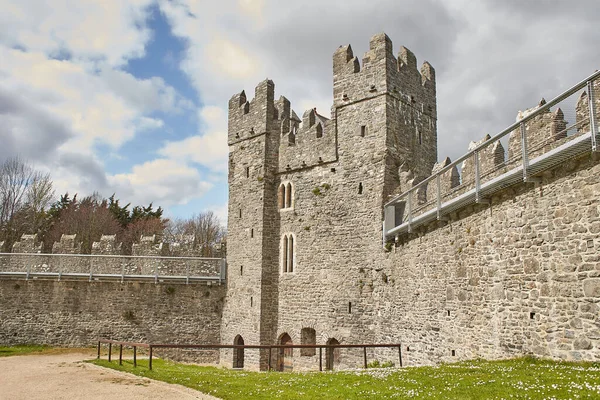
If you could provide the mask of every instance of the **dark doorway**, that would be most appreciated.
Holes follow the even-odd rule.
[[[339,364],[340,352],[340,348],[326,348],[326,370],[333,370]],[[340,345],[339,341],[334,338],[332,338],[327,341],[326,345]]]
[[[280,348],[279,351],[278,367],[278,371],[287,372],[291,372],[293,369],[293,348]],[[290,336],[286,332],[280,336],[279,343],[281,345],[293,345],[293,342]]]
[[[233,350],[233,368],[240,368],[240,369],[244,367],[244,348],[236,348],[234,349]],[[243,338],[239,335],[237,335],[234,340],[234,345],[238,345],[243,346],[244,342]]]

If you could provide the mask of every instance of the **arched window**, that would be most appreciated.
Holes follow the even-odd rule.
[[[290,233],[282,235],[281,244],[281,271],[284,273],[289,273],[294,272],[295,264],[295,252],[294,235]]]
[[[281,184],[278,189],[278,208],[280,209],[285,208],[285,190],[286,192],[285,185],[283,184]]]
[[[286,208],[288,208],[292,207],[292,187],[291,183],[288,183],[286,187],[286,193],[285,204]]]
[[[288,238],[288,253],[289,251],[288,260],[288,272],[293,272],[294,270],[294,238],[291,234]]]
[[[316,137],[318,138],[322,138],[323,136],[323,129],[322,124],[318,123],[316,127]]]
[[[288,209],[293,208],[293,200],[294,196],[293,194],[294,190],[291,182],[283,182],[279,185],[277,196],[278,194],[278,209]]]
[[[282,268],[283,272],[288,272],[288,239],[287,235],[284,235],[282,242]]]
[[[306,345],[316,345],[316,333],[315,329],[311,328],[302,328],[301,333],[301,344]],[[302,348],[300,352],[300,356],[314,356],[316,353],[316,348]]]

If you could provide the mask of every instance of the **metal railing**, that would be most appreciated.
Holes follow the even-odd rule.
[[[272,370],[273,349],[319,349],[319,371],[323,371],[323,349],[330,349],[357,348],[363,350],[363,367],[368,369],[367,349],[376,348],[398,348],[398,355],[399,367],[403,367],[402,348],[402,343],[388,344],[336,344],[310,345],[306,344],[296,345],[222,345],[200,344],[156,344],[138,343],[105,339],[99,339],[97,343],[97,359],[101,359],[101,344],[108,344],[108,361],[112,361],[112,345],[119,345],[119,365],[122,365],[123,346],[132,347],[134,351],[133,363],[135,368],[137,365],[137,347],[148,348],[148,369],[152,370],[153,353],[155,349],[196,349],[209,350],[232,349],[249,349],[268,350],[268,371]]]
[[[219,258],[146,256],[69,254],[17,253],[0,253],[0,278],[41,279],[104,281],[140,281],[180,283],[186,283],[211,282],[220,283],[224,282],[226,277],[226,260]]]
[[[600,95],[600,70],[547,103],[541,102],[537,109],[531,110],[519,120],[491,138],[477,143],[470,151],[384,204],[383,243],[403,233],[410,233],[415,227],[439,220],[449,213],[473,203],[489,204],[489,197],[497,191],[520,182],[542,182],[537,175],[564,162],[590,152],[600,151],[597,108]],[[459,168],[462,174],[460,185],[449,184],[450,175]],[[582,107],[586,98],[582,96],[577,100],[572,98],[585,90],[587,98],[587,107]],[[574,121],[568,122],[565,117],[572,117]]]

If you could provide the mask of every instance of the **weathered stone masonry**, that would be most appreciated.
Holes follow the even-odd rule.
[[[408,364],[424,364],[476,357],[499,358],[527,353],[558,358],[598,360],[600,356],[599,283],[599,169],[596,159],[579,159],[545,175],[541,185],[523,184],[507,189],[491,199],[491,207],[477,206],[462,210],[441,227],[435,224],[402,239],[402,244],[388,253],[382,247],[382,207],[390,195],[400,193],[451,162],[447,159],[437,164],[435,71],[427,62],[418,70],[415,56],[405,47],[394,57],[390,39],[382,34],[371,38],[370,49],[359,63],[349,46],[340,47],[333,56],[334,100],[330,119],[310,109],[299,119],[284,96],[275,101],[274,84],[268,80],[257,86],[255,98],[249,103],[244,92],[232,98],[229,105],[230,173],[228,287],[221,332],[222,344],[232,344],[241,337],[246,344],[324,343],[402,342]],[[530,129],[540,143],[564,129],[562,112],[544,115]],[[318,356],[295,350],[292,362],[274,353],[271,365],[297,369],[317,368]],[[482,159],[483,173],[504,164],[504,151],[500,145],[488,148]],[[333,368],[361,365],[361,354],[343,350],[335,360]],[[266,369],[267,355],[247,352],[244,367]],[[442,188],[447,194],[462,183],[455,168],[443,176]],[[293,186],[293,200],[287,203],[278,190],[282,184]],[[395,353],[374,350],[368,356],[395,360]],[[220,362],[232,366],[233,354],[223,350]],[[463,166],[463,183],[469,181],[473,166]],[[426,187],[419,201],[431,200],[434,196]],[[582,98],[576,108],[584,114]],[[291,253],[294,272],[288,272]],[[293,253],[288,242],[293,236]]]

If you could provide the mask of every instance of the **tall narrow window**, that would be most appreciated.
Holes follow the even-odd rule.
[[[244,275],[243,274],[243,266],[240,266],[240,276]]]
[[[246,177],[249,178],[250,174],[250,167],[246,167]]]
[[[294,254],[294,237],[292,233],[288,234],[284,234],[281,239],[281,271],[284,273],[289,273],[294,272],[295,265]]]
[[[421,131],[418,131],[418,144],[421,145],[422,145],[422,135]]]
[[[293,272],[294,270],[294,238],[291,234],[288,238],[288,249],[289,253],[288,260],[288,272]]]
[[[250,237],[253,238],[254,236],[254,229],[252,228],[250,232]]]
[[[361,137],[365,137],[366,133],[366,125],[362,125],[360,128],[360,135]]]
[[[240,207],[239,212],[239,218],[242,218],[242,210]]]
[[[293,192],[294,190],[291,182],[282,182],[279,187],[277,195],[278,197],[277,202],[278,200],[278,209],[289,209],[293,207],[293,196],[294,196]]]
[[[316,129],[316,137],[318,138],[322,138],[323,136],[323,129],[322,124],[318,123]]]
[[[282,245],[282,264],[283,272],[288,272],[288,237],[284,234]]]
[[[285,208],[285,186],[283,183],[279,185],[278,192],[278,208],[280,209]]]
[[[286,187],[286,193],[285,204],[286,208],[288,208],[292,207],[292,188],[291,183],[288,183]]]
[[[363,192],[363,187],[362,183],[359,183],[358,190],[358,194],[362,194]]]

